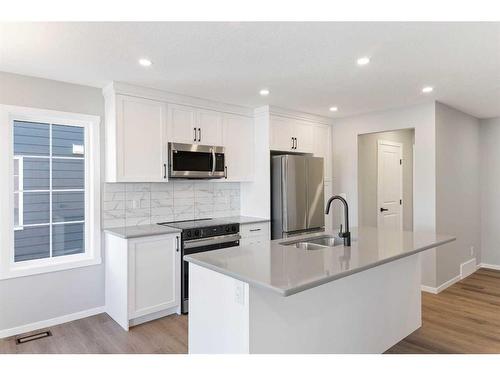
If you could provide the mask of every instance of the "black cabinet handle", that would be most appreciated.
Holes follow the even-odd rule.
[[[390,209],[384,208],[380,208],[380,212],[388,211]]]
[[[176,236],[176,250],[178,253],[180,248],[179,243],[179,236]]]
[[[194,140],[193,138],[194,142],[196,142],[197,138],[196,137],[197,133],[196,132],[196,127],[192,129],[194,129]]]
[[[198,128],[198,135],[199,133],[198,138],[198,142],[202,141],[201,140],[201,128]]]
[[[292,140],[292,144],[291,149],[294,149],[294,137],[292,137],[291,140]]]
[[[295,149],[297,149],[298,145],[298,140],[299,139],[295,138]]]
[[[167,165],[165,162],[163,165],[164,173],[164,174],[163,178],[166,179],[167,177]]]

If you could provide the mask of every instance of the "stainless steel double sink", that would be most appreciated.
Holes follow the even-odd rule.
[[[284,242],[280,245],[290,246],[292,245],[298,248],[306,250],[321,250],[330,247],[334,247],[343,244],[343,239],[338,237],[326,235],[304,239]]]

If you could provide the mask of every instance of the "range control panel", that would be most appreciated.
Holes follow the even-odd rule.
[[[233,224],[227,224],[214,226],[204,227],[192,229],[186,229],[182,231],[182,239],[185,240],[204,238],[229,234],[235,234],[239,233],[239,226],[238,222]]]

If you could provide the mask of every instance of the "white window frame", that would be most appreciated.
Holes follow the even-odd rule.
[[[24,202],[24,194],[23,192],[24,188],[23,184],[24,174],[24,161],[23,156],[14,156],[13,159],[18,161],[18,188],[17,192],[18,196],[18,226],[14,225],[14,230],[22,230],[24,222],[23,214]]]
[[[100,206],[101,197],[100,184],[100,117],[96,116],[23,107],[0,105],[0,167],[1,174],[6,173],[0,177],[0,232],[0,279],[5,279],[58,271],[99,264],[101,263],[101,229]],[[14,165],[13,140],[13,125],[15,120],[84,127],[85,131],[85,201],[85,251],[80,254],[66,255],[55,257],[17,262],[14,261],[14,188],[13,169]]]

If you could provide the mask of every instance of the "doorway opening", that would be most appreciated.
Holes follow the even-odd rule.
[[[415,129],[403,129],[392,131],[364,134],[358,136],[358,209],[359,225],[377,227],[390,230],[413,230],[413,184]]]

